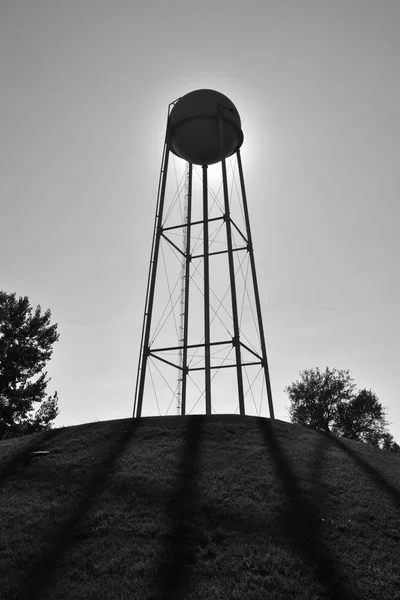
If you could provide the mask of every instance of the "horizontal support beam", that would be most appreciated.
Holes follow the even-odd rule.
[[[186,223],[183,224],[174,226],[167,227],[163,227],[161,231],[165,231],[172,230],[186,227],[189,225]],[[223,216],[208,219],[207,222],[209,223],[215,221],[224,220],[224,216],[222,215]],[[195,221],[191,223],[191,226],[196,225],[203,225],[204,221],[202,220],[200,221]]]
[[[249,243],[247,239],[244,235],[239,228],[231,218],[230,220],[231,222],[234,227],[246,243],[248,245]]]
[[[241,346],[243,347],[257,358],[261,361],[263,361],[262,357],[254,351],[248,346],[241,341],[240,342]]]
[[[238,366],[235,364],[231,364],[227,365],[222,365],[210,366],[210,370],[211,369],[232,368]],[[251,366],[261,365],[261,361],[258,362],[242,363],[241,364],[242,367]],[[195,367],[191,368],[188,368],[188,371],[198,371],[205,370],[205,367]]]
[[[149,356],[150,356],[175,368],[182,371],[184,369],[178,365],[156,355],[151,352],[150,351]]]
[[[209,256],[223,254],[225,254],[229,252],[229,250],[223,250],[225,251],[221,251],[211,252],[210,251]],[[247,251],[248,250],[247,245],[246,247],[234,248],[233,247],[232,252],[242,251],[245,250]],[[194,259],[198,258],[202,258],[205,256],[203,255],[195,255],[190,258]]]
[[[161,233],[161,236],[185,258],[186,258],[186,254],[173,242],[163,233]]]
[[[153,354],[157,352],[171,351],[178,350],[182,350],[184,346],[176,346],[174,347],[169,347],[153,349],[149,350],[149,354]],[[233,345],[233,340],[231,339],[232,340],[217,342],[211,342],[208,346],[226,345],[228,344]],[[206,344],[190,344],[192,345],[187,345],[187,348],[202,348],[206,347]]]

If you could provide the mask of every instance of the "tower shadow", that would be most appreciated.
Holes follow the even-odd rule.
[[[300,480],[295,474],[289,460],[279,442],[270,421],[264,418],[259,418],[258,423],[265,443],[274,462],[277,474],[283,484],[284,490],[289,500],[288,504],[283,509],[279,517],[283,525],[283,533],[289,539],[292,546],[302,560],[314,566],[316,570],[316,576],[326,591],[326,598],[333,600],[351,600],[352,596],[346,586],[343,575],[336,564],[334,558],[324,546],[321,534],[321,516],[317,505],[305,497],[300,488]],[[322,460],[318,458],[317,471],[322,467]]]
[[[126,449],[140,423],[140,419],[133,419],[108,456],[102,461],[100,466],[88,481],[83,494],[83,498],[59,526],[58,530],[54,532],[51,542],[37,559],[34,566],[24,582],[18,598],[22,600],[43,600],[47,595],[47,591],[56,574],[57,564],[67,552],[74,539],[74,534],[79,524],[90,509],[96,497],[102,489],[109,474],[113,469],[115,464]]]
[[[202,541],[202,535],[196,532],[193,527],[193,519],[196,489],[196,465],[198,460],[201,437],[205,415],[193,415],[185,417],[187,421],[187,427],[184,444],[181,451],[180,472],[178,487],[167,508],[167,514],[172,522],[171,533],[166,536],[162,553],[167,559],[160,558],[158,570],[157,591],[151,600],[158,600],[162,598],[166,600],[178,600],[184,597],[184,591],[188,585],[190,574],[190,565],[194,563],[195,559],[194,547]]]
[[[326,440],[335,445],[351,457],[358,466],[379,486],[389,495],[397,508],[400,508],[400,490],[395,487],[389,480],[372,465],[368,461],[361,457],[359,453],[354,450],[340,438],[328,432],[322,432],[321,430],[320,434],[325,437]]]

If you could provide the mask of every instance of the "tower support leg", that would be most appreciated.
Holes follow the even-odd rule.
[[[141,418],[144,389],[149,351],[149,345],[153,306],[160,244],[161,237],[164,205],[169,156],[169,150],[165,142],[161,173],[160,186],[157,207],[152,249],[150,263],[149,276],[145,308],[144,323],[142,335],[141,350],[135,396],[134,415],[135,418],[135,407],[136,409],[136,417]]]
[[[274,412],[271,386],[270,381],[265,339],[262,316],[258,284],[255,263],[252,238],[246,193],[240,152],[239,148],[236,153],[239,172],[242,199],[245,218],[248,247],[253,284],[257,315],[261,346],[263,365],[265,377],[270,418],[274,420]]]
[[[233,343],[235,351],[239,405],[240,415],[245,415],[243,379],[241,353],[239,324],[235,275],[232,239],[232,233],[229,201],[226,166],[223,138],[223,120],[219,117],[220,146],[221,152],[222,175],[223,181],[224,207],[224,216],[226,224],[227,245],[231,295],[233,326],[234,332]]]
[[[185,260],[185,278],[184,301],[184,329],[183,334],[182,377],[181,414],[182,416],[186,414],[186,399],[187,387],[188,363],[187,359],[188,353],[188,347],[187,349],[188,339],[189,311],[189,297],[190,269],[191,257],[190,253],[191,249],[191,231],[192,197],[192,177],[193,167],[192,163],[189,163],[188,180],[187,213]]]
[[[204,349],[205,353],[205,392],[206,414],[211,416],[211,370],[210,347],[210,291],[209,268],[209,238],[208,215],[208,168],[206,164],[202,167],[203,173],[203,226],[204,280],[204,337],[205,345]]]

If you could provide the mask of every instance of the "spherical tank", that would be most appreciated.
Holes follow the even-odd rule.
[[[199,165],[209,165],[214,164],[232,155],[243,144],[243,136],[240,117],[238,112],[231,100],[224,95],[216,91],[207,89],[201,89],[190,92],[179,99],[172,108],[169,117],[167,139],[168,147],[173,153],[187,161]],[[221,147],[219,127],[222,126],[223,135],[222,152]]]

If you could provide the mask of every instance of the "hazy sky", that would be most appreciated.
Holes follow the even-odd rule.
[[[32,304],[50,308],[61,333],[48,371],[52,378],[48,391],[58,390],[60,402],[59,426],[131,416],[158,179],[168,103],[196,88],[215,88],[230,97],[240,111],[245,138],[242,153],[253,232],[276,416],[287,420],[288,398],[282,389],[298,378],[299,371],[313,366],[349,369],[358,386],[373,390],[387,409],[392,432],[400,442],[399,287],[400,92],[399,73],[400,39],[400,3],[396,0],[313,0],[179,2],[117,0],[1,0],[0,5],[0,201],[1,205],[0,290],[29,296]]]

